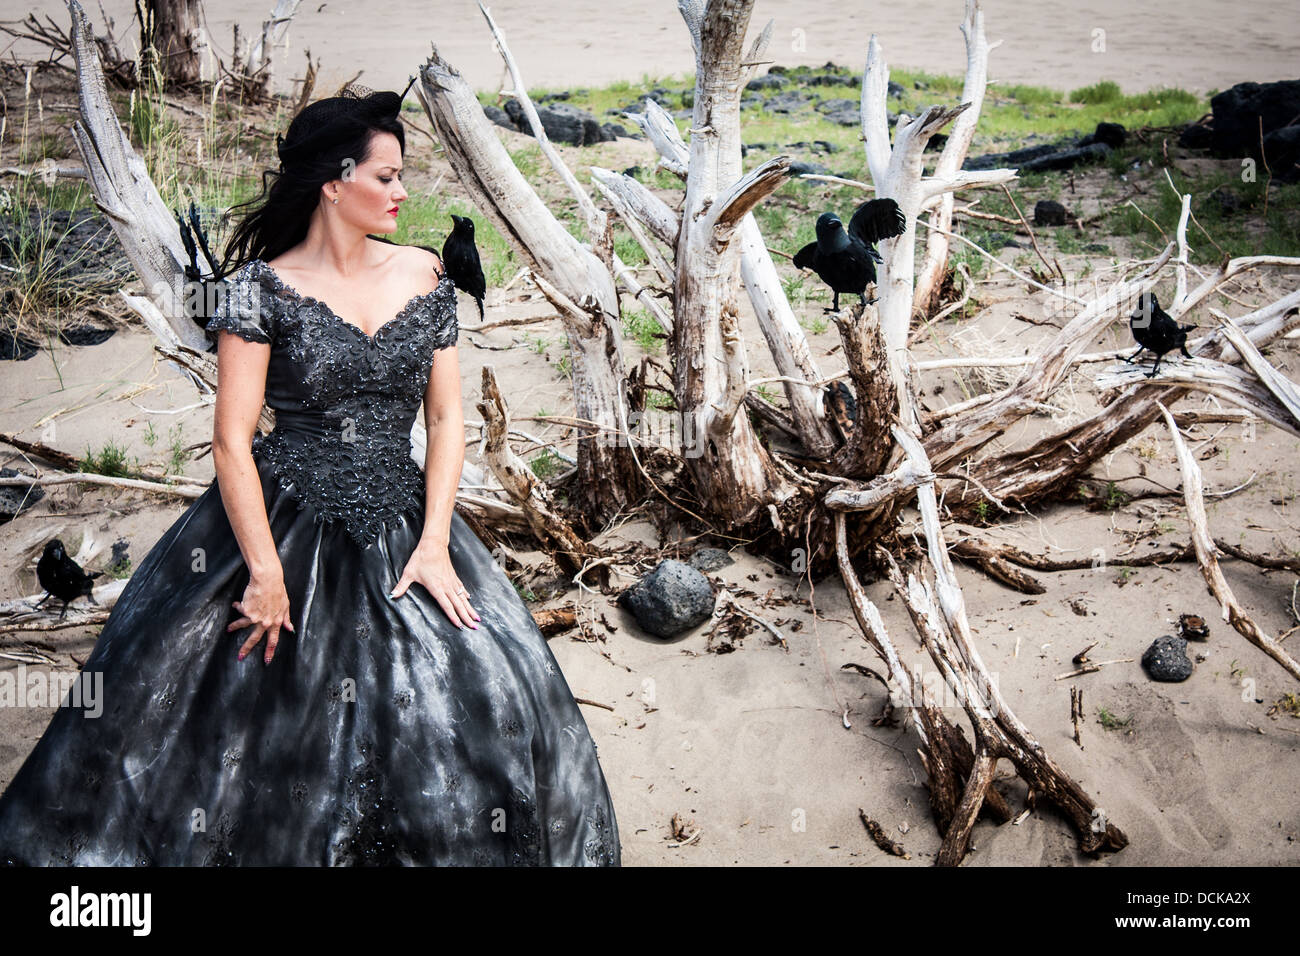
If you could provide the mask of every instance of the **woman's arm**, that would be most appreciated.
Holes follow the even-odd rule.
[[[223,504],[251,577],[269,579],[282,575],[282,567],[270,527],[260,479],[251,450],[252,439],[263,404],[271,349],[269,345],[247,341],[234,334],[222,334],[218,343],[218,384],[214,415],[213,458]]]
[[[452,344],[435,349],[424,399],[426,434],[425,492],[425,518],[421,536],[390,596],[396,599],[401,598],[412,583],[419,582],[439,604],[453,624],[461,628],[477,628],[480,617],[471,604],[471,598],[459,578],[450,557],[450,526],[453,518],[455,498],[464,459],[464,426],[456,345]],[[440,277],[443,270],[442,263],[432,253],[422,253],[428,266]]]
[[[444,547],[449,544],[450,524],[464,459],[464,423],[458,364],[457,347],[453,345],[435,352],[424,401],[426,432],[426,452],[425,473],[426,515],[422,538]]]

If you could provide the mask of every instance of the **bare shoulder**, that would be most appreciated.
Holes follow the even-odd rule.
[[[406,246],[408,260],[412,268],[421,281],[430,277],[431,272],[435,281],[440,281],[445,272],[445,268],[440,257],[432,251],[419,246]]]

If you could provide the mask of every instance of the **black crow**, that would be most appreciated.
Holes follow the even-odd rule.
[[[199,211],[195,203],[191,202],[188,211],[188,224],[178,210],[173,210],[189,260],[184,269],[186,285],[182,293],[182,303],[191,319],[201,326],[205,327],[216,301],[214,289],[218,282],[215,275],[200,267],[198,260],[198,254],[200,247],[208,263],[215,269],[217,261],[210,248],[199,215]]]
[[[1196,326],[1189,324],[1180,325],[1162,310],[1154,293],[1148,292],[1140,296],[1138,308],[1130,315],[1130,329],[1140,348],[1131,356],[1124,359],[1131,364],[1144,349],[1155,353],[1156,357],[1152,370],[1146,377],[1150,378],[1156,376],[1161,359],[1165,353],[1178,349],[1189,359],[1193,357],[1186,349],[1187,333]]]
[[[452,214],[453,230],[444,243],[441,256],[446,269],[456,288],[464,291],[476,299],[481,321],[484,316],[484,300],[486,284],[474,238],[474,224],[472,219]]]
[[[893,199],[878,199],[865,202],[858,207],[851,218],[847,232],[838,216],[831,212],[821,213],[816,224],[817,240],[801,249],[794,258],[795,267],[812,270],[833,290],[833,305],[823,311],[839,311],[838,298],[839,293],[857,294],[866,305],[865,287],[876,282],[875,263],[883,261],[874,247],[881,240],[901,235],[905,229],[905,216]]]
[[[52,596],[62,599],[64,603],[60,617],[61,621],[65,616],[69,602],[82,595],[88,596],[91,602],[97,604],[92,593],[93,579],[103,575],[102,571],[87,573],[68,555],[60,539],[51,539],[45,546],[43,554],[37,565],[38,580],[47,593],[37,604],[37,608]]]

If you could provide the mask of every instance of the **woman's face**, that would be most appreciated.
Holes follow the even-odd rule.
[[[343,173],[340,179],[329,182],[323,187],[325,208],[362,233],[391,233],[397,229],[397,208],[409,196],[401,183],[402,155],[396,135],[386,132],[374,132],[371,137],[369,158],[357,165],[345,159]],[[338,204],[331,202],[336,195]]]

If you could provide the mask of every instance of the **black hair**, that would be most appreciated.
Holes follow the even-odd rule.
[[[254,207],[240,219],[226,245],[223,262],[217,270],[217,278],[223,278],[254,259],[269,261],[304,241],[312,215],[321,200],[321,187],[327,182],[343,178],[350,162],[358,167],[369,158],[374,133],[383,132],[394,134],[404,157],[405,147],[404,129],[399,116],[401,97],[395,92],[375,92],[363,97],[346,88],[342,95],[321,99],[306,106],[291,122],[286,136],[277,136],[280,169],[263,172],[263,190],[256,198],[232,207],[231,212],[248,207]]]

